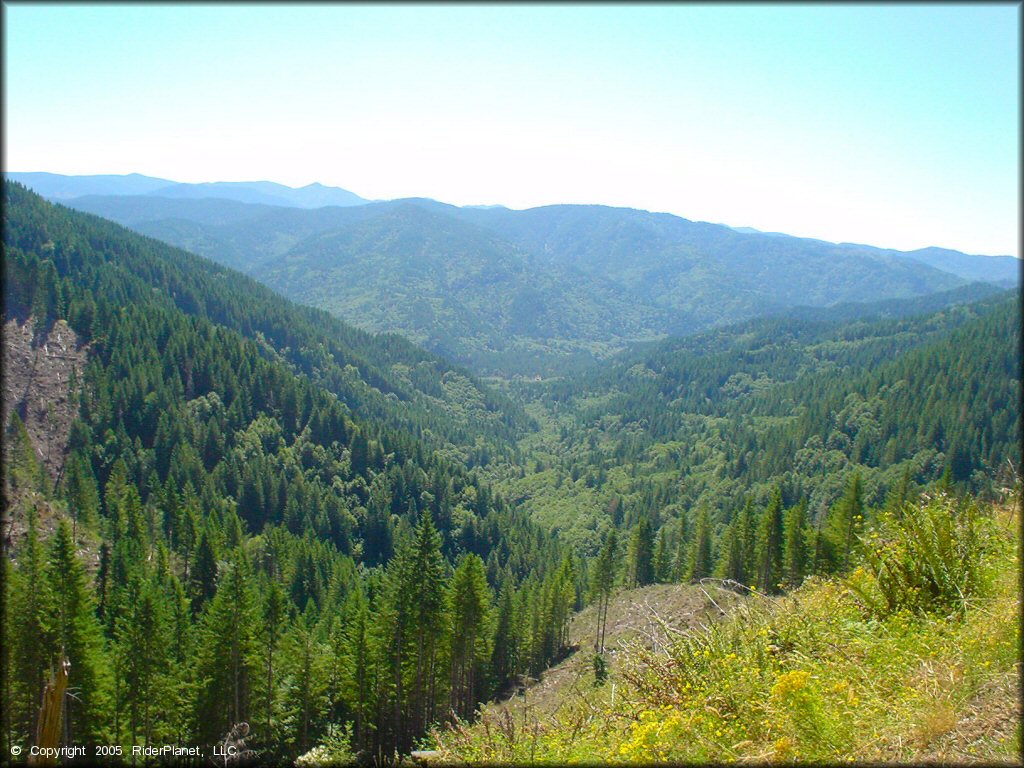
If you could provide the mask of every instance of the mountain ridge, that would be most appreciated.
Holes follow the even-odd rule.
[[[72,207],[110,218],[139,232],[239,269],[294,300],[320,307],[367,330],[401,333],[431,350],[483,374],[502,377],[558,375],[597,363],[633,343],[696,332],[752,317],[784,313],[800,306],[817,307],[922,296],[981,281],[1005,287],[1018,284],[1018,262],[1010,257],[978,257],[938,248],[911,252],[744,231],[724,225],[692,221],[672,214],[601,205],[549,205],[519,211],[503,207],[455,206],[427,198],[405,198],[341,206],[299,207],[319,203],[336,193],[318,184],[295,190],[268,182],[181,185],[127,196],[89,195],[62,200]],[[275,197],[284,189],[307,197],[285,206]],[[207,194],[234,195],[245,200],[196,196]]]
[[[226,199],[249,203],[302,208],[317,208],[331,205],[345,207],[365,204],[369,201],[345,189],[326,186],[316,182],[300,187],[293,187],[269,181],[227,181],[192,183],[179,182],[135,173],[123,175],[67,175],[44,172],[5,172],[3,177],[24,184],[46,198],[63,201],[95,194],[143,195],[161,197],[203,199],[207,198]]]
[[[73,207],[113,219],[140,232],[240,269],[293,299],[319,306],[368,330],[400,332],[435,351],[488,376],[552,375],[602,360],[633,342],[689,333],[754,316],[784,312],[790,307],[913,297],[953,289],[971,281],[913,259],[897,257],[881,249],[846,249],[816,241],[738,233],[725,226],[691,221],[673,215],[604,206],[548,206],[528,210],[462,208],[423,198],[408,198],[343,208],[298,209],[220,201],[176,200],[146,196],[89,196],[66,202]],[[441,274],[464,271],[470,283],[460,283],[468,293],[455,307]],[[487,262],[506,265],[498,285],[476,267]],[[397,247],[405,241],[422,243],[414,258]],[[304,274],[297,264],[316,264],[318,274]],[[403,296],[405,304],[395,305],[393,296]],[[534,297],[509,303],[514,296]]]

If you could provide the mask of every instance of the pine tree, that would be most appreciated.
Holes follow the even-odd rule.
[[[513,592],[506,579],[499,595],[492,642],[491,666],[495,692],[501,692],[513,678],[519,668],[520,662],[519,633],[519,624]]]
[[[688,581],[694,584],[711,573],[711,525],[707,510],[702,507],[698,513],[689,561],[688,576]]]
[[[191,608],[182,583],[172,574],[168,588],[170,599],[169,613],[170,633],[169,661],[170,667],[164,686],[166,699],[167,727],[168,739],[179,745],[184,745],[190,736],[194,689],[193,681],[194,657],[193,629]]]
[[[655,579],[658,583],[666,583],[671,580],[672,560],[669,549],[667,527],[663,525],[658,534],[656,540],[654,563]]]
[[[807,502],[806,498],[786,511],[784,523],[783,560],[783,572],[785,583],[790,587],[796,587],[801,583],[805,574],[807,557],[806,547],[808,530],[807,515]]]
[[[758,556],[758,587],[768,593],[779,591],[778,581],[781,576],[783,535],[783,518],[781,492],[780,487],[774,487],[767,508],[762,515],[758,538],[760,549]]]
[[[382,741],[379,746],[387,753],[394,749],[404,752],[410,748],[414,734],[422,733],[435,714],[437,699],[438,653],[441,649],[446,622],[444,592],[444,563],[440,548],[440,538],[427,508],[423,513],[412,540],[402,545],[389,563],[375,627],[378,655],[383,672],[389,680],[387,696],[391,706],[390,727],[391,741]]]
[[[125,704],[127,708],[131,743],[148,745],[154,740],[153,725],[154,710],[165,704],[167,700],[162,682],[169,663],[168,617],[163,597],[155,585],[148,581],[132,583],[129,587],[130,600],[126,612],[117,623],[118,652],[121,658],[119,665],[123,675]],[[140,727],[142,739],[138,739]]]
[[[854,472],[843,500],[843,517],[847,519],[846,531],[843,546],[843,566],[844,570],[849,567],[850,556],[855,540],[855,533],[862,528],[864,506],[863,508],[861,476],[859,472]]]
[[[478,555],[471,553],[463,557],[452,578],[449,593],[449,604],[451,648],[450,701],[451,709],[463,720],[471,716],[478,701],[483,697],[485,680],[484,663],[489,654],[487,631],[487,621],[491,598],[483,562]]]
[[[258,626],[257,612],[252,595],[248,562],[242,551],[236,551],[226,568],[226,572],[204,614],[200,626],[197,668],[197,678],[201,681],[197,701],[200,742],[210,744],[222,736],[233,724],[249,720],[249,698],[251,681],[257,673],[258,646],[255,631]]]
[[[737,536],[741,543],[741,577],[736,580],[745,585],[750,585],[756,577],[757,560],[756,555],[756,545],[757,533],[753,499],[748,497],[737,519]]]
[[[296,728],[290,735],[300,754],[309,750],[318,734],[319,715],[326,710],[327,698],[327,679],[325,665],[328,656],[316,635],[311,601],[304,612],[298,615],[284,643],[286,672],[285,705]]]
[[[742,543],[737,531],[737,521],[735,520],[726,527],[720,539],[720,552],[714,573],[720,578],[737,582],[741,573],[742,561]]]
[[[274,730],[273,725],[274,703],[274,660],[287,620],[287,608],[285,595],[278,581],[272,577],[263,591],[260,632],[260,640],[264,663],[266,679],[266,689],[264,693],[265,738],[269,739]]]
[[[67,738],[90,747],[103,743],[107,735],[107,724],[110,718],[108,693],[107,662],[102,632],[86,582],[85,569],[76,554],[70,526],[62,518],[51,541],[47,570],[49,592],[52,596],[54,641],[60,655],[71,663],[67,687],[75,694],[67,698],[65,732]]]
[[[676,551],[673,563],[671,580],[675,582],[682,582],[686,577],[688,572],[689,556],[689,552],[691,541],[690,533],[691,533],[686,512],[684,511],[680,513],[679,522],[679,530],[676,542]]]
[[[217,558],[210,535],[205,529],[200,535],[194,563],[189,578],[190,595],[193,612],[198,614],[214,595],[217,588],[217,577],[218,569]]]
[[[369,742],[369,728],[374,709],[371,697],[375,670],[371,667],[372,659],[370,644],[370,619],[367,601],[361,586],[356,585],[349,594],[342,609],[342,636],[341,653],[338,662],[342,668],[342,697],[348,709],[354,716],[354,745],[360,749],[365,749]]]
[[[0,558],[0,621],[0,749],[5,750],[6,754],[11,754],[11,747],[15,745],[12,712],[15,706],[12,683],[11,664],[12,660],[11,647],[14,641],[10,619],[9,609],[11,598],[11,585],[14,578],[13,570],[9,558]]]
[[[653,529],[649,518],[645,515],[641,519],[634,530],[630,543],[630,565],[631,583],[635,586],[645,586],[654,582],[654,538]]]
[[[434,525],[431,513],[427,508],[421,516],[412,550],[411,567],[407,574],[406,588],[412,599],[412,627],[415,640],[415,672],[411,694],[411,727],[413,733],[422,733],[434,718],[437,702],[436,678],[438,671],[438,655],[446,626],[444,585],[445,564],[441,551],[441,538]]]
[[[50,582],[45,572],[45,554],[38,535],[36,513],[33,507],[29,512],[26,538],[11,587],[12,600],[9,608],[12,642],[12,725],[17,736],[15,741],[22,743],[34,736],[40,699],[48,675],[59,651],[57,632],[54,626],[54,602]]]
[[[369,448],[367,439],[360,431],[353,435],[350,447],[350,464],[353,475],[366,477],[369,460],[368,456],[369,452]]]
[[[862,487],[859,472],[855,471],[850,477],[844,495],[831,509],[825,524],[824,537],[827,541],[825,557],[822,558],[827,572],[832,570],[845,571],[849,566],[851,553],[855,543],[855,535],[863,526],[863,514]]]
[[[88,461],[76,452],[68,458],[64,479],[66,500],[75,525],[73,536],[77,534],[77,525],[89,526],[93,525],[97,518],[100,504],[96,481]]]

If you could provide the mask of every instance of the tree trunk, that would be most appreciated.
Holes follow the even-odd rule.
[[[40,754],[28,756],[28,765],[56,765],[55,749],[59,746],[63,714],[64,696],[67,685],[70,662],[64,658],[53,676],[44,688],[37,726],[35,742]],[[53,756],[42,756],[48,753]]]

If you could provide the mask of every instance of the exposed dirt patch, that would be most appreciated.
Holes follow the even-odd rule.
[[[43,477],[32,487],[16,487],[9,482],[11,445],[4,444],[4,502],[2,533],[8,553],[12,554],[27,534],[27,510],[34,508],[37,512],[40,534],[44,540],[55,530],[59,514],[46,499],[63,472],[70,427],[77,413],[77,400],[71,391],[72,372],[80,382],[86,358],[86,349],[80,346],[76,335],[64,321],[56,322],[43,337],[34,340],[36,323],[31,319],[23,325],[12,319],[3,325],[3,387],[2,414],[5,439],[11,414],[16,412],[25,426],[33,454],[42,468]]]
[[[69,385],[73,370],[80,381],[87,351],[79,346],[77,336],[64,320],[56,322],[47,334],[33,344],[35,325],[33,318],[24,324],[19,324],[14,320],[7,321],[3,329],[3,419],[6,426],[12,412],[17,412],[25,425],[37,457],[52,481],[56,481],[62,472],[70,426],[77,413],[77,404],[71,396]]]
[[[649,648],[663,647],[669,644],[677,633],[704,625],[716,619],[742,599],[734,593],[719,588],[677,584],[660,584],[637,589],[621,590],[613,597],[609,606],[605,640],[605,655],[610,673],[614,672],[622,649],[627,643],[639,642]],[[570,626],[570,642],[574,650],[566,659],[544,671],[540,679],[527,685],[524,692],[502,702],[487,705],[484,709],[490,716],[501,716],[506,709],[515,719],[522,720],[527,709],[531,718],[538,715],[550,715],[575,694],[585,695],[593,689],[593,659],[597,620],[596,606],[589,606],[573,617]]]
[[[983,685],[973,697],[959,708],[958,716],[954,716],[946,733],[931,743],[928,750],[917,759],[924,763],[1003,762],[1019,765],[1022,746],[1019,742],[1022,718],[1020,668],[1019,663],[1012,672],[994,677]]]

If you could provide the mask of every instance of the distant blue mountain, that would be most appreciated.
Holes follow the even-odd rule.
[[[89,195],[143,195],[176,184],[170,180],[136,174],[71,176],[42,172],[5,172],[3,177],[25,185],[44,197],[54,200],[64,200]]]
[[[1022,260],[1007,255],[995,256],[972,255],[953,250],[935,247],[931,247],[910,251],[902,251],[846,242],[837,244],[843,248],[859,250],[867,254],[883,255],[913,260],[971,281],[981,281],[1008,287],[1018,285],[1021,279]],[[766,232],[750,227],[734,227],[724,224],[737,233],[791,238],[831,245],[828,241],[803,238],[777,232]]]
[[[224,198],[249,203],[304,208],[316,208],[328,206],[346,207],[364,204],[368,201],[345,189],[324,186],[318,183],[299,188],[293,188],[272,182],[257,181],[253,182],[218,182],[195,184],[176,184],[147,193],[152,196],[172,198]]]
[[[971,280],[987,281],[1009,286],[1017,285],[1021,277],[1021,260],[1008,255],[998,256],[974,256],[951,250],[933,247],[907,252],[893,252],[906,258],[912,259]]]
[[[148,196],[179,199],[205,199],[212,198],[232,200],[244,203],[303,208],[316,208],[328,206],[346,207],[364,204],[368,201],[347,190],[314,183],[298,189],[267,181],[243,182],[182,183],[138,174],[116,175],[69,176],[42,172],[5,172],[5,177],[23,184],[50,200],[62,201],[93,195]]]

